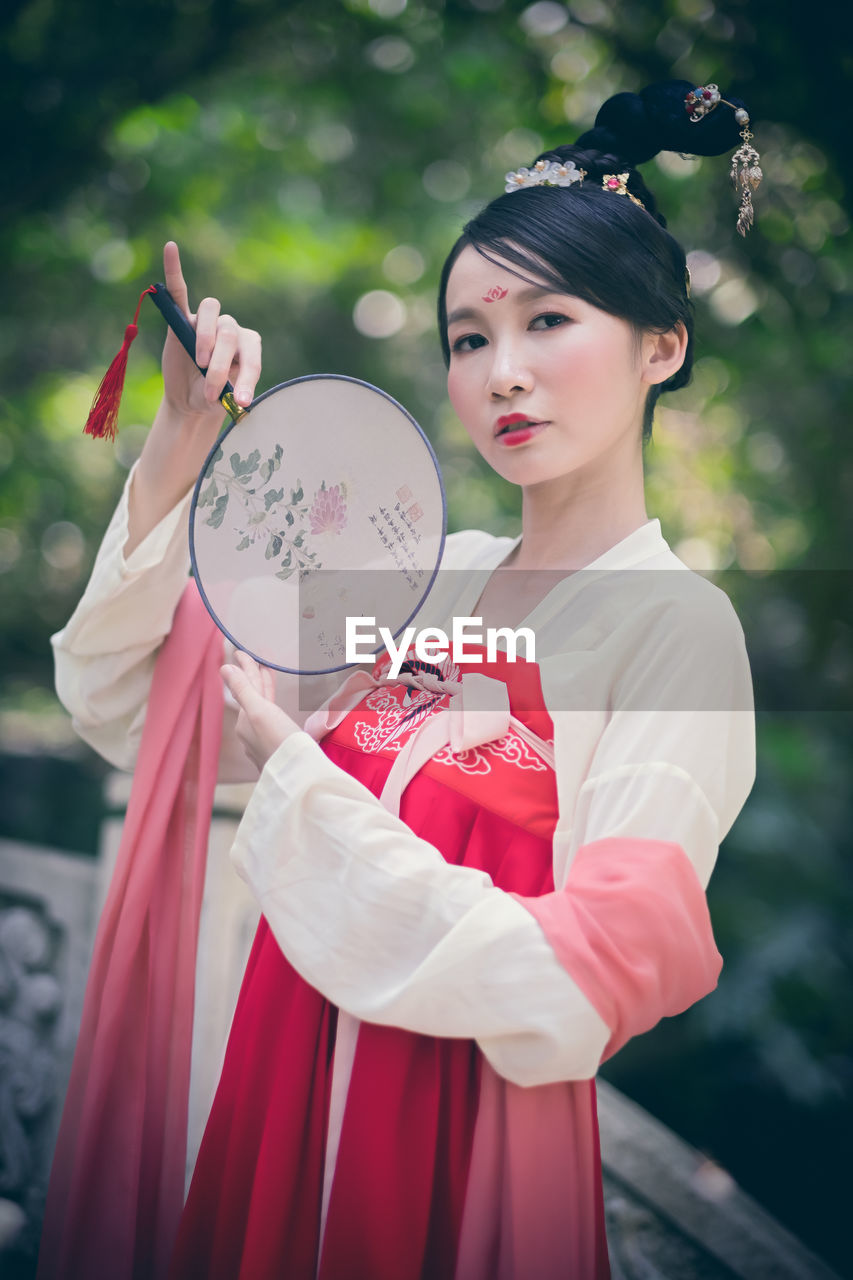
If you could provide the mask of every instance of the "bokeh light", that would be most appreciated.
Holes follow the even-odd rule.
[[[409,70],[415,62],[415,52],[410,43],[401,37],[393,36],[384,36],[367,45],[366,56],[373,66],[384,72],[392,74],[401,74]]]
[[[396,246],[387,253],[383,259],[382,268],[386,277],[391,283],[404,286],[412,284],[421,278],[426,268],[426,264],[422,253],[412,245],[401,244]]]
[[[722,323],[729,326],[737,326],[749,318],[758,308],[759,300],[755,291],[745,279],[736,277],[723,282],[714,289],[710,296],[710,306],[716,318]]]
[[[47,563],[54,569],[76,575],[81,570],[85,553],[85,540],[79,527],[70,521],[59,521],[48,526],[41,538],[41,553]]]
[[[541,37],[554,35],[565,27],[569,20],[569,12],[565,5],[549,0],[538,0],[524,9],[519,18],[519,23],[528,36]]]
[[[434,162],[425,169],[423,175],[423,185],[428,194],[437,201],[449,203],[462,199],[469,191],[472,178],[467,168],[459,162],[449,159],[442,159]]]
[[[384,290],[374,290],[363,295],[358,299],[353,312],[353,322],[357,330],[365,336],[378,339],[391,337],[401,330],[406,321],[406,308],[401,299],[394,293]]]

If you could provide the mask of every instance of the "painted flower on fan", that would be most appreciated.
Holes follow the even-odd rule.
[[[566,187],[583,180],[586,171],[580,169],[570,160],[565,162],[540,160],[531,168],[522,167],[516,171],[509,171],[505,176],[506,181],[505,192],[513,192],[524,188],[543,185],[550,186]]]
[[[334,485],[327,488],[324,482],[315,494],[308,514],[311,534],[332,533],[340,534],[347,524],[347,512],[343,485]]]

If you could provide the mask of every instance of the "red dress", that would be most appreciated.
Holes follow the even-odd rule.
[[[337,1010],[293,970],[262,918],[247,967],[218,1087],[179,1231],[170,1273],[174,1280],[428,1280],[557,1280],[602,1280],[609,1276],[593,1079],[523,1089],[496,1077],[473,1040],[433,1038],[392,1027],[361,1023],[349,1085],[321,1251],[321,1207]],[[554,769],[512,728],[504,737],[455,756],[445,747],[418,772],[403,792],[399,815],[416,834],[435,846],[448,862],[484,870],[502,890],[532,898],[553,891],[552,836],[558,813]],[[448,696],[388,683],[370,692],[320,744],[330,759],[378,795],[400,748],[427,718],[448,705]],[[554,739],[535,664],[507,663],[502,653],[477,671],[507,683],[511,713],[544,742]],[[520,1186],[525,1209],[516,1213]]]

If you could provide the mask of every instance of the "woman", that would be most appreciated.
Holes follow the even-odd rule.
[[[222,668],[234,704],[225,721],[222,776],[239,776],[241,751],[260,774],[231,855],[264,912],[238,1002],[220,1081],[171,1259],[171,1277],[401,1277],[602,1277],[608,1274],[594,1090],[596,1066],[625,1042],[713,989],[720,966],[703,897],[717,850],[752,786],[754,750],[749,673],[740,628],[726,597],[680,565],[644,508],[642,450],[659,392],[686,384],[692,360],[692,325],[685,260],[634,165],[666,148],[716,155],[734,145],[736,104],[685,116],[686,85],[677,82],[611,98],[577,146],[547,153],[469,224],[445,263],[438,308],[451,400],[474,445],[497,472],[522,490],[522,535],[514,541],[471,530],[449,537],[443,567],[454,570],[429,600],[429,623],[472,614],[489,626],[532,627],[538,661],[510,663],[503,652],[473,669],[491,698],[487,719],[470,715],[471,674],[446,662],[431,674],[411,660],[402,680],[351,683],[301,727],[275,700],[271,677],[243,654]],[[85,735],[111,759],[134,753],[159,642],[185,585],[185,497],[220,426],[217,396],[230,376],[239,403],[249,404],[260,369],[260,340],[205,299],[194,316],[202,380],[170,334],[164,355],[164,400],[79,610],[56,640],[59,689]],[[176,245],[165,249],[166,282],[177,302],[191,314]]]

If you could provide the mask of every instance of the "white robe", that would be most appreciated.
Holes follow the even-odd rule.
[[[269,760],[251,796],[231,856],[238,873],[248,882],[288,959],[310,983],[351,1016],[432,1035],[474,1038],[496,1072],[517,1083],[529,1085],[594,1076],[611,1030],[558,960],[536,919],[481,872],[449,864],[359,784],[331,763],[307,733],[290,736]],[[726,595],[689,571],[671,552],[653,519],[549,592],[523,622],[534,629],[545,701],[552,718],[559,816],[553,840],[554,886],[562,887],[577,849],[607,836],[625,836],[676,843],[683,849],[706,887],[720,844],[751,789],[754,776],[754,726],[749,668],[741,628]],[[105,536],[86,592],[66,627],[54,637],[57,689],[81,736],[118,769],[134,768],[154,663],[188,576],[187,496],[126,560],[127,488]],[[468,530],[448,537],[443,568],[468,571],[441,577],[428,609],[430,624],[472,611],[490,571],[504,560],[514,541]],[[227,708],[220,776],[226,781],[252,780],[254,773],[234,736],[234,708]],[[279,680],[279,700],[298,719],[299,682],[293,677]]]

